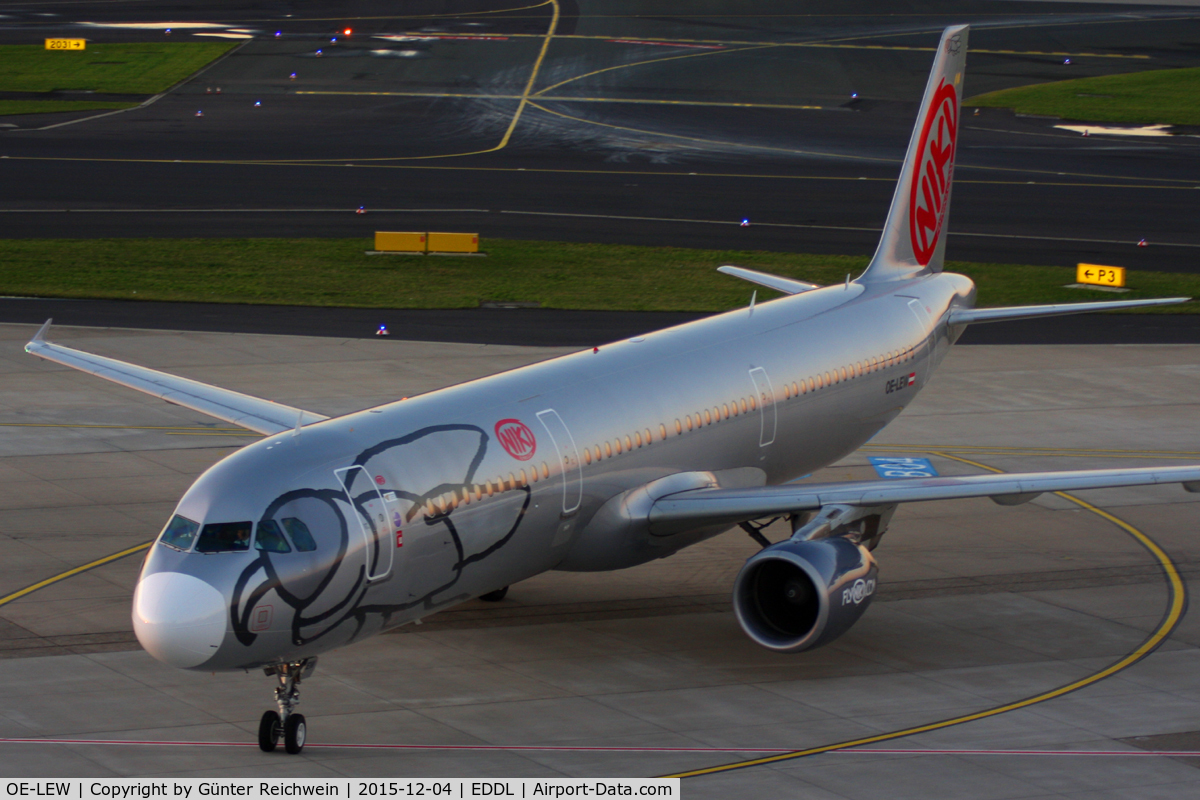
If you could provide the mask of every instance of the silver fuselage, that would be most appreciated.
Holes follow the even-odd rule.
[[[659,558],[722,531],[711,528],[655,536],[643,513],[656,496],[708,486],[747,486],[787,482],[836,461],[867,442],[913,399],[961,330],[945,324],[950,309],[974,305],[974,286],[963,276],[942,273],[899,282],[834,285],[517,369],[266,438],[213,465],[182,498],[176,513],[197,523],[302,519],[319,546],[310,552],[185,552],[160,543],[150,549],[139,585],[184,577],[215,589],[227,610],[224,631],[210,619],[208,644],[199,645],[202,657],[166,660],[186,668],[224,671],[299,660],[405,623],[547,570],[612,570]]]

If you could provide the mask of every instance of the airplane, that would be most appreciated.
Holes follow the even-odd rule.
[[[828,643],[848,630],[865,612],[878,585],[875,551],[899,503],[985,496],[1005,505],[1025,502],[1044,492],[1169,483],[1200,493],[1200,465],[820,483],[793,482],[856,451],[905,410],[968,324],[1184,302],[1179,298],[977,309],[972,280],[943,270],[947,218],[957,143],[968,26],[947,27],[940,40],[881,240],[865,272],[829,287],[726,265],[720,271],[781,292],[781,298],[383,405],[333,418],[51,343],[48,320],[25,351],[263,434],[264,438],[215,463],[188,489],[146,557],[134,592],[132,616],[137,639],[151,656],[178,669],[212,671],[261,669],[275,680],[276,709],[262,714],[258,737],[261,750],[300,753],[307,738],[306,720],[296,711],[301,683],[313,673],[319,655],[475,598],[500,600],[510,585],[548,570],[617,570],[657,559],[741,525],[762,545],[737,576],[731,601],[739,624],[753,641],[776,652],[793,653]],[[790,519],[792,537],[771,544],[753,523],[774,517]]]

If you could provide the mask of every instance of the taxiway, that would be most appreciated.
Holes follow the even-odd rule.
[[[740,634],[727,605],[732,578],[756,545],[736,531],[657,563],[613,574],[549,573],[514,587],[502,604],[472,603],[324,657],[302,701],[312,732],[302,757],[259,753],[251,734],[269,698],[268,680],[258,674],[210,676],[172,670],[141,652],[129,631],[129,596],[139,563],[138,552],[12,598],[12,593],[151,540],[190,481],[209,464],[249,440],[248,435],[180,409],[31,358],[19,350],[35,327],[3,324],[0,473],[0,689],[0,736],[41,742],[0,741],[0,775],[415,775],[555,776],[654,775],[722,768],[684,781],[688,797],[875,797],[885,792],[944,797],[1145,797],[1187,794],[1200,786],[1194,760],[1139,756],[1145,750],[1196,750],[1200,629],[1183,611],[1185,584],[1197,572],[1196,500],[1174,487],[1079,493],[1078,501],[1052,495],[1015,508],[982,500],[905,506],[876,554],[882,563],[880,596],[861,623],[829,647],[788,657],[761,651]],[[1200,458],[1194,391],[1200,353],[1194,345],[957,347],[921,397],[876,442],[813,479],[872,478],[866,456],[904,454],[930,458],[942,473],[1179,463]],[[55,339],[326,413],[340,413],[564,352],[559,348],[61,327]],[[901,753],[839,751],[728,770],[769,753],[851,742],[972,715],[983,717],[857,748]],[[1162,548],[1163,560],[1147,550],[1139,535]],[[1164,574],[1164,562],[1182,577],[1175,586]]]

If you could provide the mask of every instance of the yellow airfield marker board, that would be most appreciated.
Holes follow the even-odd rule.
[[[65,39],[47,38],[45,41],[45,50],[86,50],[86,39]]]
[[[1080,263],[1077,266],[1077,283],[1097,285],[1109,287],[1126,287],[1126,268],[1120,267]]]

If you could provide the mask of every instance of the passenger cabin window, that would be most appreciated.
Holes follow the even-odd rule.
[[[169,522],[162,533],[159,542],[182,551],[189,551],[200,527],[196,522],[175,514]]]
[[[311,533],[304,522],[296,518],[284,518],[280,521],[284,529],[290,537],[297,551],[309,552],[317,550],[317,545]]]
[[[244,522],[220,523],[207,524],[203,527],[195,551],[202,553],[233,552],[249,550],[252,524],[249,520]]]
[[[285,553],[290,552],[291,548],[279,527],[273,520],[262,520],[258,524],[255,546],[256,550],[278,553]]]

